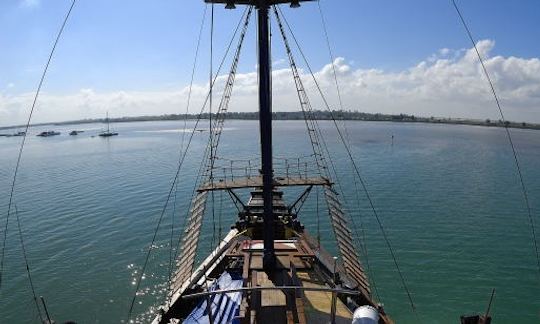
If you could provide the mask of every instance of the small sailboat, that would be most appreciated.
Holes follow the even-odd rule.
[[[110,124],[108,115],[108,111],[106,117],[106,119],[107,129],[98,134],[98,136],[103,137],[109,137],[116,136],[119,134],[116,132],[112,132],[110,129]]]

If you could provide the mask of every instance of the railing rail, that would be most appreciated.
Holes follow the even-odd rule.
[[[212,169],[208,168],[205,173],[209,174],[212,173],[214,181],[233,181],[239,178],[250,178],[260,176],[260,159],[256,158],[250,159],[229,159],[220,157],[216,157]],[[282,177],[309,178],[321,176],[320,170],[317,166],[316,161],[313,154],[312,155],[290,158],[274,157],[273,167],[274,177]]]
[[[182,299],[192,299],[209,296],[220,294],[224,294],[238,292],[262,291],[265,290],[294,290],[325,292],[330,292],[335,294],[352,295],[360,295],[362,292],[354,290],[341,289],[317,287],[291,286],[275,286],[271,287],[246,287],[231,289],[208,291],[181,296]]]

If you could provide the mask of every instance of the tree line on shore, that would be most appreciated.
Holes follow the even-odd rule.
[[[344,111],[342,110],[328,111],[317,110],[312,112],[313,119],[322,120],[331,120],[333,119],[340,120],[402,122],[432,123],[468,125],[494,127],[503,127],[533,129],[540,129],[540,124],[497,120],[485,119],[486,120],[460,118],[428,117],[419,117],[414,115],[404,114],[394,114],[369,113],[354,111]],[[110,122],[164,121],[195,119],[199,118],[199,114],[166,114],[157,116],[141,116],[131,117],[109,118]],[[272,112],[273,120],[304,120],[304,114],[301,110],[291,112]],[[226,119],[247,120],[256,120],[260,117],[258,112],[227,112],[225,117]],[[85,119],[81,120],[51,123],[34,124],[33,126],[48,125],[64,125],[103,122],[106,120],[101,118],[99,119]],[[202,113],[200,119],[210,119],[210,113]],[[22,127],[22,125],[16,126],[0,127],[0,129],[7,129],[11,128]],[[214,112],[211,117],[214,119],[218,116]]]

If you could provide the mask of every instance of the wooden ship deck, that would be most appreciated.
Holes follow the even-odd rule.
[[[305,231],[292,210],[293,205],[288,205],[283,198],[283,191],[273,190],[273,213],[276,217],[274,248],[276,263],[271,272],[265,269],[263,258],[263,203],[261,185],[256,179],[247,182],[253,187],[249,201],[239,215],[239,220],[214,251],[197,268],[193,268],[204,209],[204,204],[209,190],[229,190],[241,188],[239,183],[245,183],[246,179],[242,178],[237,180],[219,181],[215,184],[205,183],[200,187],[192,205],[190,223],[186,228],[182,252],[170,289],[172,293],[169,304],[163,306],[161,312],[154,323],[260,323],[351,323],[354,310],[362,306],[373,308],[379,315],[379,323],[393,323],[385,314],[383,308],[372,300],[369,283],[360,263],[340,204],[329,180],[322,178],[282,178],[277,188],[303,185],[307,187],[301,197],[317,183],[325,188],[326,196],[330,204],[329,210],[340,250],[341,259],[332,256],[323,249],[318,242]],[[221,283],[223,276],[235,278],[233,286]],[[222,310],[231,307],[232,313],[226,313]]]

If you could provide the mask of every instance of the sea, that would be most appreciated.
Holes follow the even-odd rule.
[[[7,232],[5,228],[12,180],[22,137],[0,137],[0,235],[7,235],[0,293],[0,323],[40,323],[29,282],[21,241],[21,232],[36,296],[43,296],[50,317],[60,324],[69,320],[79,323],[108,323],[149,322],[167,294],[167,283],[209,135],[207,120],[116,123],[111,125],[119,136],[104,138],[95,136],[104,128],[104,124],[52,125],[31,128],[22,155]],[[461,315],[486,312],[493,289],[495,293],[489,310],[495,323],[540,323],[540,274],[535,253],[531,225],[511,146],[503,128],[435,124],[347,121],[338,121],[343,142],[332,121],[318,121],[336,176],[334,180],[348,213],[362,263],[370,278],[373,295],[397,323],[458,323]],[[540,131],[511,129],[537,234],[540,241]],[[216,155],[221,163],[242,169],[247,161],[258,163],[258,121],[226,121]],[[201,258],[226,234],[235,220],[237,211],[228,194],[216,192],[209,201],[199,250]],[[304,121],[275,121],[273,141],[275,161],[310,158],[312,151]],[[332,255],[337,253],[321,190],[313,190],[300,211],[299,219]],[[374,214],[344,146],[348,146],[377,212],[381,227]],[[406,285],[403,285],[383,233],[388,238]],[[62,135],[44,138],[34,136],[43,130],[58,130]],[[135,288],[149,249],[150,257],[137,293]],[[299,193],[298,189],[287,189],[285,199],[292,203]],[[177,182],[173,182],[182,156],[187,148]],[[72,130],[84,130],[78,136],[67,135]],[[135,295],[135,302],[131,317],[128,310]],[[246,199],[248,192],[239,192]]]

